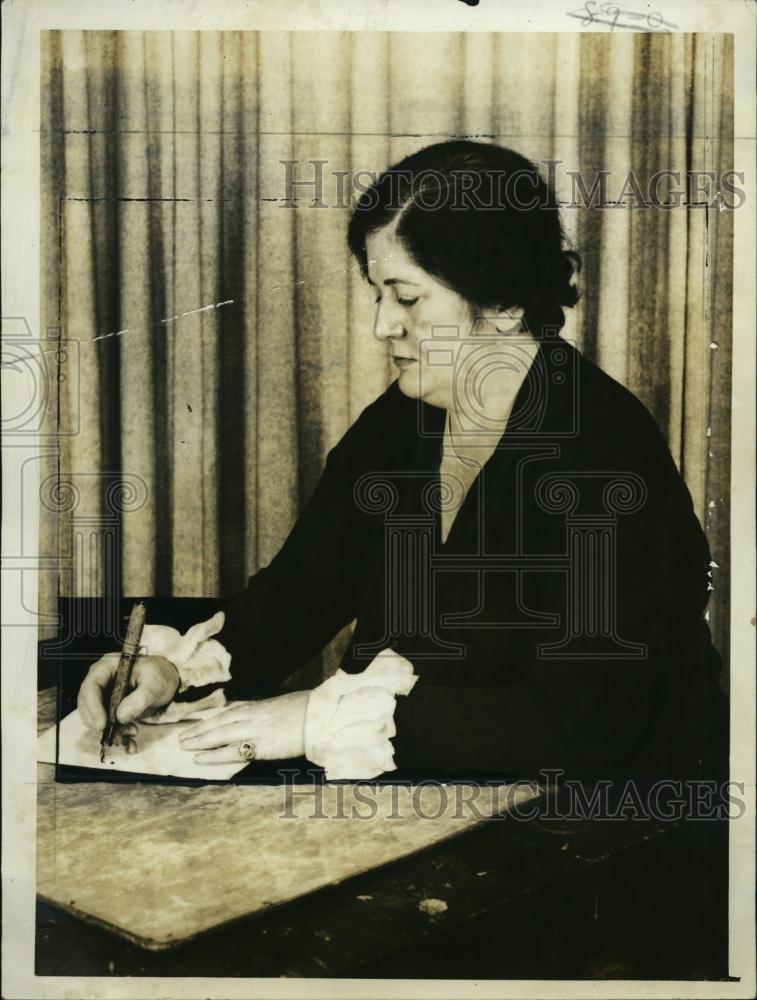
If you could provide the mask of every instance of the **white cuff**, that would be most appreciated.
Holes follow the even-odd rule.
[[[397,734],[393,718],[397,695],[407,695],[417,681],[411,662],[390,649],[385,649],[359,674],[348,674],[340,669],[311,692],[305,717],[305,755],[312,762],[324,768],[327,780],[372,778],[384,772],[396,769],[390,739]]]
[[[172,627],[160,625],[144,625],[140,646],[144,654],[164,657],[172,662],[179,673],[180,681],[178,692],[182,693],[191,687],[197,687],[230,680],[231,655],[219,641],[210,638],[223,628],[225,617],[223,612],[217,612],[211,619],[190,627],[184,635]]]

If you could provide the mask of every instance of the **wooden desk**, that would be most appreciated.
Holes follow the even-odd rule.
[[[717,887],[702,840],[703,823],[690,828],[661,823],[535,820],[524,822],[509,818],[479,826],[413,853],[195,937],[191,943],[155,952],[42,899],[38,905],[36,961],[37,975],[152,976],[494,978],[723,978],[726,973],[726,897]],[[107,620],[96,601],[76,599],[62,602],[64,643],[54,657],[40,656],[40,686],[55,684],[59,662],[75,688],[86,664],[113,645],[96,636],[98,623]],[[207,600],[153,601],[155,619],[184,629],[208,610]],[[40,795],[49,799],[66,790],[52,781],[52,767],[40,771]],[[418,907],[424,899],[443,899],[448,909],[435,915]],[[52,700],[41,698],[42,724],[52,722]],[[161,789],[189,801],[195,789]],[[96,795],[97,781],[86,794]]]
[[[110,929],[153,951],[177,945],[242,917],[250,916],[464,833],[506,805],[515,806],[539,795],[536,786],[497,786],[493,788],[332,784],[313,781],[297,785],[205,783],[191,787],[154,782],[90,780],[56,783],[54,765],[39,765],[38,800],[37,894],[45,900]],[[476,811],[464,808],[458,793],[476,794]],[[54,703],[54,692],[42,694],[44,708]]]
[[[40,900],[38,911],[36,966],[37,975],[321,976],[518,978],[667,976],[673,978],[706,978],[725,975],[724,951],[700,885],[691,881],[692,864],[682,865],[682,855],[693,850],[680,828],[638,823],[569,823],[545,819],[529,822],[505,820],[480,824],[476,829],[401,859],[237,921],[158,954],[77,916],[75,903],[68,911]],[[43,801],[67,789],[54,783],[51,765],[41,765],[40,797]],[[193,795],[204,790],[153,787],[147,791],[175,794],[190,809]],[[419,906],[426,899],[443,899],[448,909],[434,915]],[[42,724],[49,722],[53,702],[49,692],[40,698]],[[43,819],[41,852],[49,851],[49,828]],[[95,797],[104,785],[92,782],[85,795]],[[165,906],[165,900],[145,900],[145,905]],[[154,863],[161,863],[158,843]]]

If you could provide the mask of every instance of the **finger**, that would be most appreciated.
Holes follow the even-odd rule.
[[[122,725],[118,724],[115,729],[113,737],[113,741],[114,745],[124,745],[127,739],[136,737],[137,733],[137,727],[136,723],[130,723],[132,724]]]
[[[136,739],[138,732],[138,728],[135,723],[124,726],[117,726],[113,736],[112,747],[122,747],[127,753],[132,754],[138,751]]]
[[[83,724],[90,729],[102,730],[106,723],[106,713],[104,705],[105,690],[115,673],[118,663],[118,657],[110,656],[101,659],[91,666],[80,688],[77,699],[77,704]]]
[[[238,743],[230,746],[226,746],[194,754],[193,761],[198,764],[250,763],[245,759],[240,757],[238,747]]]
[[[130,723],[146,714],[154,705],[155,695],[152,686],[146,683],[141,683],[129,694],[123,699],[118,708],[116,714],[118,722],[124,724]]]
[[[225,746],[232,743],[238,743],[250,736],[250,721],[240,721],[218,726],[194,737],[186,735],[180,738],[180,743],[183,748],[189,750],[207,750]]]
[[[221,725],[230,723],[240,714],[231,707],[215,715],[210,720],[203,720],[187,727],[181,737],[182,741],[186,738],[192,738],[203,735],[208,732]]]
[[[117,735],[118,745],[122,745],[128,749],[128,746],[130,742],[135,740],[137,735],[137,727],[135,723],[131,723],[124,726],[118,726],[117,731]]]
[[[123,733],[119,728],[115,728],[117,729],[114,731],[111,745],[115,747],[120,747],[125,745],[126,738]]]

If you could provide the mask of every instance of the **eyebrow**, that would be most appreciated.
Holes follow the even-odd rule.
[[[411,285],[415,287],[420,287],[420,285],[407,279],[394,278],[384,279],[382,284],[386,286],[391,286],[401,284]],[[374,281],[369,277],[367,277],[367,282],[375,287],[378,287]]]

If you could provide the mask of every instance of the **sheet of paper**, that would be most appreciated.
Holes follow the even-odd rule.
[[[106,755],[104,763],[100,761],[100,734],[85,727],[77,709],[62,720],[59,727],[58,763],[89,768],[153,775],[208,780],[227,780],[244,768],[247,762],[214,765],[193,763],[193,752],[182,749],[179,743],[180,734],[194,722],[188,721],[160,724],[138,724],[137,742],[138,752],[129,755],[123,747],[112,747]],[[39,735],[37,759],[41,762],[56,763],[56,726]]]

